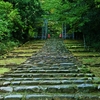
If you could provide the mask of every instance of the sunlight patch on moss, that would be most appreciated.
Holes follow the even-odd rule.
[[[91,72],[94,73],[95,76],[100,77],[100,67],[90,67]]]
[[[27,52],[37,52],[38,50],[29,49],[27,50],[14,50],[11,52],[24,52],[22,53]]]
[[[0,60],[0,65],[4,65],[13,64],[20,64],[26,61],[26,58],[10,58],[8,59]]]
[[[5,72],[9,72],[11,70],[8,68],[0,68],[0,74],[4,74]]]

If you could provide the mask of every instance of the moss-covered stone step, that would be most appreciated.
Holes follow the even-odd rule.
[[[80,79],[74,80],[62,80],[64,79],[60,80],[62,79],[58,80],[22,80],[24,79],[17,81],[2,81],[0,82],[0,86],[7,86],[11,85],[15,86],[16,85],[20,86],[25,85],[23,86],[28,85],[26,86],[33,85],[61,85],[64,84],[62,85],[73,84],[84,84],[82,83],[89,84],[94,82],[91,80],[78,80]],[[98,85],[100,82],[99,80]]]
[[[71,71],[76,70],[77,67],[75,66],[69,67],[71,66],[66,67],[54,66],[56,67],[52,66],[54,67],[48,67],[44,65],[44,67],[30,67],[32,66],[28,67],[30,66],[24,66],[26,67],[22,66],[23,67],[19,66],[21,67],[18,66],[14,68],[13,66],[12,69],[13,70],[21,71],[24,70],[22,71],[27,70],[31,70],[29,71],[34,70],[38,70],[36,71],[41,70],[71,70],[69,71],[73,70]]]
[[[0,65],[5,65],[3,66],[8,65],[13,65],[20,64],[26,61],[26,58],[10,58],[12,59],[8,58],[6,59],[0,60]]]
[[[30,45],[32,46],[43,46],[45,44],[41,43],[36,43],[34,44]]]
[[[73,43],[75,42],[71,43],[64,42],[65,45],[70,46],[83,46],[85,44],[78,42],[80,43]]]
[[[76,67],[71,67],[73,68],[67,67],[58,67],[60,66],[56,67],[20,67],[16,66],[18,67],[13,68],[15,67],[12,67],[12,70],[16,70],[19,71],[24,70],[22,71],[27,70],[25,71],[30,70],[38,70],[36,71],[41,70],[69,70],[67,69],[72,70],[70,69],[75,70],[76,70]]]
[[[2,68],[7,68],[11,70],[14,66],[15,67],[19,66],[19,64],[8,64],[4,65],[0,65],[0,68],[4,67]]]
[[[61,94],[63,93],[57,94],[58,93],[54,94],[50,93],[51,94],[43,94],[45,93],[41,94],[27,94],[21,95],[23,94],[18,94],[14,93],[16,94],[7,94],[4,96],[0,95],[0,100],[100,100],[100,97],[95,94],[91,93],[87,94],[83,93],[83,94],[78,93],[74,94]]]
[[[38,80],[36,81],[41,80],[41,81],[48,80],[90,80],[91,82],[91,80],[95,82],[96,82],[100,81],[100,78],[98,77],[66,77],[68,78],[64,77],[49,77],[45,78],[47,77],[40,78],[42,77],[37,78],[39,77],[35,78],[34,77],[28,78],[20,78],[14,77],[6,78],[2,77],[1,79],[0,77],[0,81],[23,81],[21,80],[27,81],[31,81],[36,80],[34,81]]]
[[[94,65],[96,65],[100,66],[100,57],[85,57],[87,58],[82,58],[79,60],[83,62],[83,64],[88,64],[96,66]]]
[[[8,56],[5,57],[7,58],[28,58],[32,56],[32,54],[22,54],[20,55]]]
[[[73,69],[75,70],[54,70],[56,69],[52,70],[37,70],[39,69],[35,70],[30,70],[26,69],[28,70],[20,70],[22,71],[18,70],[17,70],[12,73],[79,73],[79,70],[75,69],[77,70]]]
[[[68,78],[64,77],[49,77],[45,78],[47,77],[40,78],[42,77],[37,78],[39,77],[35,78],[34,77],[28,78],[20,78],[14,77],[6,78],[2,77],[1,79],[0,77],[0,81],[23,81],[21,80],[27,81],[40,80],[42,81],[47,80],[90,80],[91,82],[91,80],[95,82],[96,82],[100,81],[100,78],[98,77],[66,77]]]
[[[65,69],[66,69],[69,68],[67,69],[72,68],[77,68],[77,65],[75,65],[72,63],[61,63],[51,64],[47,65],[49,64],[45,64],[44,60],[43,62],[40,62],[34,63],[36,61],[32,60],[34,61],[33,64],[31,64],[33,63],[27,60],[26,63],[24,63],[17,67],[19,69],[20,69],[24,68],[22,69],[27,68],[33,69],[31,68],[36,69],[40,69],[42,68],[38,65],[41,65],[43,69],[48,69],[46,68],[51,69],[62,69],[60,68]],[[27,63],[28,61],[28,65]],[[13,69],[14,69],[14,68],[13,67]]]
[[[68,85],[70,84],[62,85],[63,84],[59,85],[47,85],[49,84],[44,85],[40,85],[39,84],[37,85],[36,85],[32,86],[34,85],[26,86],[27,85],[23,86],[25,85],[21,86],[1,86],[0,89],[0,93],[7,93],[18,92],[18,93],[22,92],[26,92],[27,94],[27,92],[34,93],[75,93],[79,92],[88,93],[96,92],[100,92],[100,85],[94,84],[90,84],[85,83],[81,84],[72,84]]]
[[[66,69],[68,68],[64,69],[59,69],[61,68],[57,69],[51,68],[53,69],[49,68],[44,69],[46,68],[41,69],[43,68],[21,68],[17,69],[17,68],[13,70],[16,70],[11,73],[77,73],[82,72],[87,73],[91,73],[89,69],[87,68],[88,69],[84,68],[72,69]]]
[[[69,39],[65,40],[63,40],[65,44],[66,43],[75,43],[75,44],[79,43],[83,43],[83,41],[81,40]]]
[[[29,41],[23,44],[22,46],[30,46],[32,44],[44,44],[46,42],[41,40],[39,41]]]
[[[74,56],[79,57],[100,57],[100,53],[95,52],[97,53],[89,52],[76,52],[78,53],[73,53]]]
[[[33,49],[37,50],[42,48],[42,46],[30,46],[26,47],[20,47],[16,49],[20,50],[24,49],[23,50],[31,49],[35,50]]]
[[[93,77],[95,75],[91,73],[13,73],[11,74],[5,74],[4,77],[23,77],[23,78],[27,77],[31,78],[29,77],[35,77],[33,78],[38,77],[67,77],[65,78],[70,77],[91,77],[89,76]]]
[[[67,46],[68,49],[81,49],[85,47],[83,46],[77,46],[73,45],[75,46]]]
[[[34,49],[30,50],[16,50],[10,52],[12,53],[36,53],[38,51],[36,50],[32,50]]]
[[[92,50],[87,50],[83,48],[79,48],[81,49],[69,49],[69,51],[71,51],[73,53],[77,53],[78,52],[82,53],[87,52],[92,52]]]
[[[15,53],[10,53],[8,54],[3,56],[0,60],[4,60],[8,58],[12,58],[10,59],[15,58],[25,58],[26,56],[26,58],[30,57],[35,53],[20,53],[22,54],[18,53],[13,54]]]

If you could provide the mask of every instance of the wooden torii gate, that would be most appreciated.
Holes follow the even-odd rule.
[[[46,19],[43,20],[42,33],[42,37],[40,38],[44,39],[47,39],[48,33],[48,20]],[[66,23],[64,21],[62,24],[62,31],[61,35],[62,33],[62,38],[65,39],[66,39],[67,36],[66,31]]]

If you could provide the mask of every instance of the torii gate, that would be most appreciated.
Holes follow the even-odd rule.
[[[47,39],[48,33],[48,20],[46,19],[43,20],[42,33],[42,37],[40,38],[44,39]],[[65,39],[66,39],[67,36],[66,31],[66,23],[63,22],[62,25],[62,38]]]

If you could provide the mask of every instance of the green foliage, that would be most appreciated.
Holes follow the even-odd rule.
[[[6,38],[7,37],[8,39],[11,35],[10,32],[11,30],[9,28],[10,25],[12,28],[12,24],[13,24],[8,17],[8,15],[11,11],[12,9],[13,11],[12,6],[10,3],[6,2],[6,3],[2,1],[0,1],[0,16],[1,14],[0,19],[0,41]]]
[[[36,30],[38,25],[34,25],[36,24],[36,20],[41,17],[42,10],[41,8],[38,0],[0,0],[0,53],[2,54],[9,51],[6,49],[18,45],[18,41],[16,45],[16,42],[13,42],[13,40],[17,40],[22,41],[20,42],[26,41],[32,37],[36,36],[37,34]]]
[[[61,2],[60,1],[62,0],[47,0],[43,1],[45,0],[40,0],[42,8],[44,11],[43,18],[45,19],[46,18],[50,20],[57,20],[58,16],[57,15],[57,10],[59,7]]]
[[[0,43],[0,55],[1,55],[7,52],[6,50],[7,50],[6,44],[2,43]]]
[[[13,49],[13,48],[18,46],[20,44],[18,43],[20,42],[16,41],[10,40],[12,41],[8,40],[7,41],[3,41],[3,42],[4,43],[0,42],[0,55],[1,55],[8,52]],[[9,48],[9,49],[8,50],[8,48]]]
[[[1,14],[0,19],[0,41],[7,39],[13,38],[12,37],[12,31],[15,30],[17,29],[15,28],[16,29],[12,29],[14,28],[14,24],[17,23],[19,23],[20,19],[20,16],[17,9],[13,9],[13,5],[12,4],[8,2],[0,1],[0,16]]]
[[[12,6],[16,9],[18,9],[18,14],[16,14],[21,16],[20,20],[17,19],[17,22],[14,22],[14,24],[13,37],[21,41],[27,41],[29,38],[30,37],[28,33],[29,33],[31,29],[30,30],[30,26],[33,28],[37,28],[35,24],[36,24],[36,20],[41,17],[42,10],[40,6],[40,4],[38,0],[6,0],[4,1],[8,1],[14,5]],[[14,12],[10,13],[13,14],[13,17],[11,19],[17,18],[15,16],[14,18]]]
[[[58,21],[60,25],[63,22],[67,24],[67,26],[70,26],[67,29],[67,33],[70,33],[77,32],[84,33],[82,34],[81,35],[85,34],[84,35],[84,36],[86,43],[84,43],[88,46],[91,46],[99,50],[100,50],[100,42],[99,44],[100,38],[99,32],[100,20],[100,0],[91,0],[87,1],[81,0],[44,0],[46,1],[42,0],[41,0],[42,2],[42,6],[43,4],[42,8],[44,9],[45,15],[43,17],[45,18],[46,15],[46,18],[51,19],[55,21]]]
[[[19,42],[17,41],[8,41],[7,43],[6,41],[6,45],[8,48],[12,48],[15,47],[19,45]]]
[[[29,27],[29,33],[28,31],[29,37],[30,38],[37,37],[37,32],[34,31],[36,30],[32,28],[32,26]]]
[[[9,40],[13,38],[17,39],[21,41],[27,41],[28,39],[36,37],[39,31],[41,25],[37,24],[38,20],[44,19],[48,19],[50,24],[47,26],[51,27],[49,28],[50,32],[60,32],[56,34],[59,34],[61,31],[62,23],[66,23],[67,29],[67,33],[79,32],[84,34],[84,36],[86,43],[87,46],[92,46],[96,48],[97,49],[99,49],[100,45],[99,41],[100,41],[99,29],[100,23],[100,0],[91,0],[87,1],[81,0],[0,0],[0,41],[7,39]]]
[[[8,2],[0,1],[0,55],[5,53],[12,49],[13,47],[19,45],[17,43],[19,42],[14,42],[12,41],[13,37],[13,36],[12,32],[17,30],[16,29],[17,25],[14,29],[14,24],[17,23],[20,25],[21,20],[20,22],[20,20],[21,18],[19,14],[17,9],[13,9],[13,5],[12,4]]]

